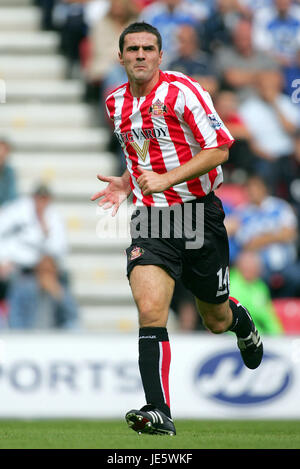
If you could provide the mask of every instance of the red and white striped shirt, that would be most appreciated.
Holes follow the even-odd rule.
[[[144,168],[161,174],[171,170],[187,162],[201,150],[214,148],[226,144],[230,147],[234,140],[216,112],[209,94],[194,80],[179,72],[160,72],[160,79],[152,91],[146,96],[139,98],[132,96],[129,83],[120,86],[109,95],[106,100],[106,106],[109,117],[114,121],[115,133],[123,149],[131,179],[130,183],[133,193],[133,202],[138,206],[166,206],[189,201],[204,196],[219,186],[223,180],[221,165],[204,175],[189,181],[178,184],[163,192],[145,196],[138,185],[137,180],[140,175],[137,169],[138,164]]]

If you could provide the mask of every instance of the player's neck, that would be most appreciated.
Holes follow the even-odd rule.
[[[159,69],[152,78],[152,79],[147,82],[142,83],[138,83],[134,81],[130,80],[129,79],[130,86],[130,90],[133,97],[140,98],[149,95],[158,82],[160,78],[160,72]]]

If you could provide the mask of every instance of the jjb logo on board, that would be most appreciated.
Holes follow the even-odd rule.
[[[239,351],[236,350],[232,351],[222,351],[212,355],[197,367],[194,377],[197,392],[209,399],[227,405],[242,407],[272,401],[279,398],[286,393],[292,381],[292,372],[291,367],[285,358],[271,352],[265,352],[263,361],[260,367],[254,372],[245,368],[241,359]]]

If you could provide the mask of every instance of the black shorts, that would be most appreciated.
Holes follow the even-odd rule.
[[[221,201],[213,192],[202,198],[167,208],[144,207],[136,209],[131,218],[131,229],[132,243],[126,251],[127,257],[127,273],[128,279],[133,268],[137,265],[156,265],[166,270],[171,277],[176,280],[181,278],[186,288],[202,301],[215,304],[223,303],[229,297],[229,249],[227,232],[223,222],[225,215]]]

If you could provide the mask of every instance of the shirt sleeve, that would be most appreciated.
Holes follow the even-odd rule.
[[[108,118],[112,121],[113,121],[114,111],[114,99],[112,95],[111,97],[107,98],[105,103],[105,107]]]
[[[234,139],[216,111],[211,98],[208,92],[204,90],[201,86],[196,83],[189,87],[185,86],[184,93],[184,108],[183,117],[190,128],[194,137],[202,149],[210,149],[225,145],[229,147],[234,143]]]

